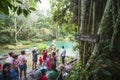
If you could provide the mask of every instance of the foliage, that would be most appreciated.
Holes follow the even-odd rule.
[[[32,7],[24,6],[24,7],[21,5],[25,5],[22,1],[18,0],[1,0],[0,3],[1,4],[0,9],[0,13],[5,13],[3,14],[9,15],[10,12],[8,11],[12,10],[13,12],[17,12],[17,15],[20,15],[22,12],[26,18],[27,16],[31,11],[35,11],[36,10]]]
[[[43,50],[47,49],[47,45],[45,44],[43,44],[41,43],[36,46],[37,47],[39,51],[43,51]]]
[[[55,33],[53,34],[57,34],[57,31],[58,33],[59,31],[58,35],[59,34],[62,36],[63,36],[63,37],[68,35],[69,34],[73,34],[71,35],[75,34],[76,30],[77,32],[77,28],[76,24],[73,24],[72,18],[74,14],[72,13],[71,9],[71,5],[69,4],[74,4],[70,2],[72,1],[67,0],[63,0],[59,1],[59,0],[54,1],[50,0],[52,9],[52,18],[54,22],[54,24],[53,29]],[[60,36],[56,36],[58,37]]]
[[[0,33],[0,43],[3,44],[7,43],[11,43],[13,40],[9,32],[4,32]]]
[[[78,45],[77,48],[79,49],[80,59],[80,66],[78,66],[79,76],[75,74],[76,75],[70,75],[71,79],[65,79],[68,80],[111,80],[119,80],[119,75],[120,68],[118,67],[120,62],[119,48],[117,47],[119,42],[120,41],[118,37],[120,37],[119,32],[119,27],[118,29],[119,23],[119,15],[120,1],[116,0],[103,0],[105,1],[97,0],[60,0],[62,1],[56,0],[57,1],[50,0],[52,5],[53,13],[53,19],[55,22],[59,30],[64,33],[69,31],[70,34],[71,31],[77,32],[83,34],[99,34],[100,36],[99,42],[97,43],[96,44],[82,41],[78,41]],[[71,24],[73,24],[74,22],[73,28],[72,30]],[[114,59],[113,57],[114,55]]]

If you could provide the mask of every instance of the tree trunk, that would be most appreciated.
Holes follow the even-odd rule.
[[[108,21],[108,18],[107,17],[109,14],[112,1],[113,0],[107,0],[107,3],[105,8],[104,13],[102,17],[101,21],[98,32],[99,35],[102,36],[103,32],[102,34],[103,30],[102,32],[104,26],[106,26],[106,21]],[[95,58],[98,52],[99,52],[98,48],[101,40],[100,40],[98,44],[95,45],[94,49],[90,58],[87,64],[86,68],[87,70],[90,66],[90,63],[94,62],[94,61],[90,59],[94,59],[94,56]],[[99,38],[101,39],[101,37]],[[109,27],[108,26],[108,28],[109,28]],[[104,44],[104,43],[103,42],[103,44]]]
[[[14,22],[15,34],[15,40],[17,43],[17,28],[16,17],[15,18]]]

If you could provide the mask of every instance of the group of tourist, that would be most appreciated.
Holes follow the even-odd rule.
[[[53,49],[49,52],[48,50],[43,50],[42,55],[41,54],[38,60],[37,58],[39,57],[37,57],[40,53],[38,51],[37,47],[34,47],[33,51],[32,52],[32,60],[33,62],[32,69],[36,71],[36,75],[34,72],[34,76],[38,75],[38,74],[42,73],[42,75],[40,78],[40,74],[38,77],[34,77],[34,79],[32,80],[56,80],[59,76],[60,70],[57,69],[59,68],[60,69],[58,62],[58,57],[60,54],[61,59],[60,59],[62,63],[60,63],[64,66],[65,65],[65,61],[66,51],[64,48],[64,47],[63,45],[60,53],[59,55],[59,50],[55,48],[57,47],[52,47],[53,45],[53,43],[51,47]],[[39,66],[37,66],[37,63],[39,63]],[[40,73],[38,72],[41,71]],[[62,78],[60,79],[62,80]],[[33,75],[32,76],[33,78]]]
[[[37,47],[34,47],[33,51],[32,49],[32,70],[34,70],[34,74],[35,73],[40,71],[40,75],[42,76],[35,77],[33,80],[63,80],[63,76],[59,76],[61,75],[61,71],[63,68],[63,67],[70,70],[70,67],[67,67],[68,65],[65,67],[65,62],[66,50],[65,50],[63,45],[60,53],[61,61],[62,66],[58,66],[58,60],[59,50],[55,48],[57,47],[52,48],[52,49],[50,53],[46,50],[48,49],[42,51],[42,55],[38,50]],[[26,72],[27,68],[27,58],[25,54],[27,53],[23,50],[20,55],[13,53],[15,52],[10,52],[8,56],[5,60],[4,64],[2,66],[1,60],[4,58],[0,58],[0,80],[22,80],[27,80]],[[39,58],[38,60],[38,55],[41,54]],[[39,63],[39,66],[36,64]],[[23,78],[23,73],[24,75],[24,79]],[[36,75],[37,76],[37,74],[34,75],[34,76]],[[52,46],[54,45],[53,43]],[[33,74],[32,77],[33,78]]]
[[[26,62],[27,64],[27,59],[25,55],[25,51],[21,51],[21,53],[22,54],[18,55],[13,52],[10,52],[8,56],[5,60],[5,62],[2,67],[2,63],[1,65],[0,63],[1,67],[0,71],[1,69],[0,74],[0,80],[19,80],[20,77],[20,80],[22,80],[22,72],[24,72],[24,74],[25,80],[27,79],[26,74],[27,66]]]
[[[32,80],[63,80],[66,75],[67,77],[67,73],[69,73],[71,68],[70,68],[69,64],[70,63],[66,64],[65,63],[66,49],[65,51],[64,47],[63,45],[60,51],[60,54],[59,54],[59,50],[55,48],[57,47],[52,47],[52,48],[51,52],[46,51],[48,50],[43,50],[42,54],[38,60],[39,60],[38,63],[39,63],[39,67],[35,68],[37,67],[33,67],[34,68],[32,69],[36,71],[32,74],[31,75]],[[32,57],[33,62],[33,66],[35,62],[36,64],[37,62],[37,55],[40,54],[38,51],[36,47],[35,47],[32,54],[33,58]],[[60,55],[61,64],[59,66],[58,60],[58,56]],[[65,69],[65,73],[62,73],[63,69]],[[36,66],[37,66],[37,64],[35,65]],[[36,58],[35,56],[36,54]]]

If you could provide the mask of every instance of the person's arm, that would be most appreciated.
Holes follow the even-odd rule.
[[[24,60],[24,62],[27,63],[27,57],[25,55]]]
[[[41,54],[39,53],[41,52],[36,52],[37,55]]]

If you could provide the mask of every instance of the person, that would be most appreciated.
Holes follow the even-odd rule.
[[[31,73],[29,78],[31,78],[27,80],[39,80],[42,76],[42,71],[43,69],[47,70],[48,69],[44,66],[43,66],[39,68],[35,71],[33,72],[35,73]]]
[[[48,71],[52,70],[51,69],[51,63],[53,60],[51,56],[51,54],[49,54],[47,59],[46,62],[46,66]]]
[[[9,63],[5,63],[3,66],[3,68],[1,76],[1,80],[18,80],[16,77],[17,74],[16,74],[14,70],[11,69],[11,64]]]
[[[12,64],[14,52],[9,52],[11,53],[7,53],[9,54],[8,58],[6,58],[5,63],[9,63]]]
[[[27,79],[26,76],[27,65],[26,62],[27,64],[27,60],[24,49],[22,52],[21,50],[21,55],[18,56],[19,65],[20,73],[20,79],[22,79],[22,70],[24,72],[25,80]]]
[[[47,52],[48,54],[47,50],[43,50],[43,62],[44,60],[43,65],[45,65],[47,57]]]
[[[52,54],[52,59],[57,65],[57,58],[56,54]]]
[[[43,60],[41,56],[39,58],[39,63],[42,67]]]
[[[3,69],[2,66],[3,68],[2,62],[3,64],[3,59],[6,59],[7,57],[0,56],[0,80],[2,80],[2,73],[1,73]]]
[[[19,79],[19,69],[18,71],[19,66],[18,55],[14,55],[13,57],[12,68],[17,74],[17,76],[16,74],[17,80]]]
[[[47,73],[46,77],[47,75],[48,80],[56,80],[59,75],[59,72],[56,68],[56,63],[52,62],[51,65],[51,70]]]
[[[64,46],[62,46],[61,53],[62,64],[64,65],[65,61],[66,51],[64,48]]]
[[[56,48],[57,47],[53,48],[52,53],[52,55],[56,55]]]
[[[47,70],[46,69],[42,69],[41,71],[42,75],[39,80],[48,80],[48,77],[47,79],[46,74]]]
[[[36,71],[37,67],[37,62],[39,53],[38,52],[38,48],[37,50],[36,46],[32,52],[32,60],[33,62],[32,67],[33,71],[35,69]]]
[[[51,47],[54,46],[55,46],[55,40],[52,40]]]
[[[65,73],[63,75],[63,80],[67,75],[68,77],[68,73],[69,74],[71,70],[71,65],[70,67],[69,63],[66,63],[65,68]]]
[[[0,72],[2,69],[2,63],[3,57],[0,56]]]

